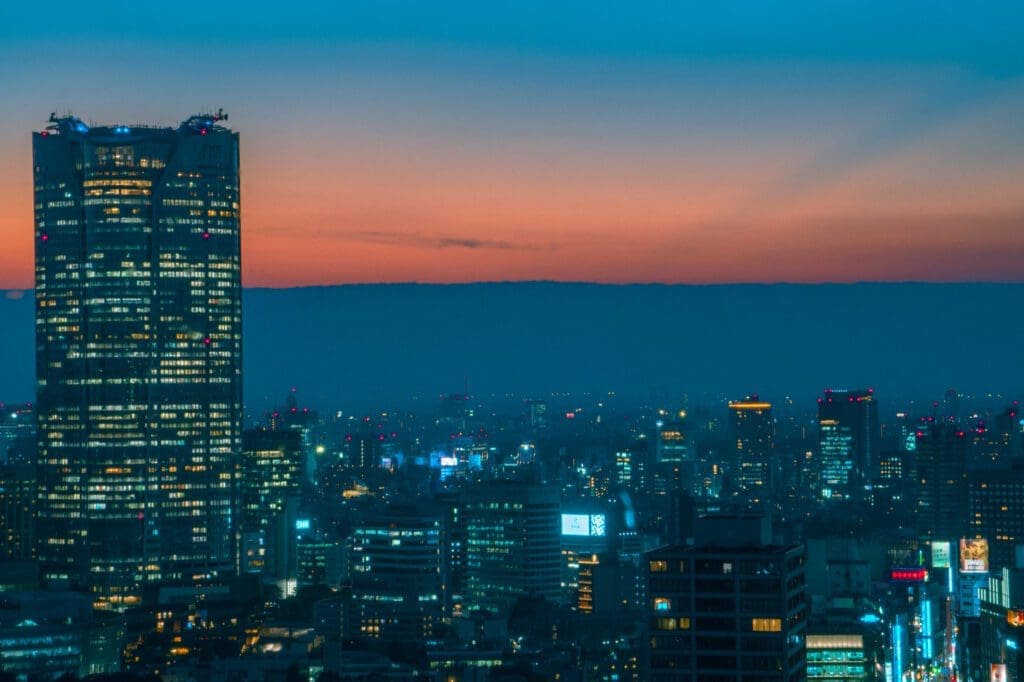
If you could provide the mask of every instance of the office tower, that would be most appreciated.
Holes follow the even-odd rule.
[[[302,471],[306,480],[311,484],[315,481],[317,464],[316,447],[314,443],[315,432],[320,423],[318,413],[305,406],[299,406],[297,396],[297,389],[293,387],[288,393],[284,405],[274,409],[266,415],[266,426],[273,431],[294,431],[298,433],[302,459]]]
[[[462,513],[465,526],[465,609],[485,608],[505,613],[522,596],[540,597],[556,603],[560,595],[560,505],[557,490],[545,486],[515,481],[497,481],[474,486],[467,491]]]
[[[282,578],[286,576],[293,528],[302,482],[302,433],[297,430],[248,430],[243,433],[242,444],[240,494],[242,547],[241,568],[242,572],[261,573]]]
[[[658,428],[656,436],[656,456],[652,474],[653,490],[656,494],[685,493],[693,494],[697,483],[697,467],[694,447],[687,437],[685,429],[685,411],[680,410],[673,418],[658,422]]]
[[[34,537],[34,512],[36,505],[36,470],[33,464],[8,464],[0,466],[0,559],[30,559],[35,556]]]
[[[917,517],[919,534],[923,537],[939,540],[953,540],[964,537],[967,527],[967,515],[968,507],[965,433],[952,423],[925,422],[916,433],[917,444],[916,448],[918,481],[917,502]]]
[[[431,636],[442,615],[442,585],[441,516],[413,507],[392,507],[382,514],[374,515],[356,522],[351,542],[351,552],[349,556],[353,603],[360,619],[360,631],[364,636],[405,641],[415,641]]]
[[[771,408],[771,403],[759,400],[757,394],[740,401],[729,402],[731,436],[735,449],[735,479],[739,489],[767,491],[772,484],[772,474],[775,463],[775,431]]]
[[[969,487],[968,494],[968,536],[987,539],[991,569],[994,574],[1003,568],[1017,569],[1017,549],[1024,544],[1024,464],[1018,462],[1014,468],[1007,470],[985,470],[972,472],[968,475]]]
[[[648,591],[646,612],[649,635],[646,641],[648,677],[653,682],[688,680],[780,680],[791,682],[805,679],[805,657],[804,634],[806,626],[805,572],[805,549],[799,545],[772,545],[770,526],[766,518],[751,516],[710,516],[698,518],[693,546],[671,545],[646,553]]]
[[[241,439],[241,314],[238,135],[221,126],[221,115],[190,117],[177,128],[134,126],[91,127],[75,117],[52,118],[48,130],[34,134],[37,412],[39,495],[37,546],[46,579],[66,579],[91,590],[98,601],[117,608],[137,602],[143,583],[204,581],[236,573],[235,487]]]
[[[871,480],[879,459],[880,433],[877,403],[871,390],[849,390],[827,389],[818,402],[819,445],[820,459],[820,487],[822,499],[861,499],[864,494],[864,486]]]

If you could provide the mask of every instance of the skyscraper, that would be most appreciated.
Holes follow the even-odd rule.
[[[828,388],[818,402],[819,445],[820,451],[820,484],[821,496],[825,499],[846,499],[863,497],[865,483],[870,481],[879,458],[880,432],[877,403],[871,389],[849,391]]]
[[[91,127],[76,117],[51,118],[51,126],[33,136],[35,220],[37,423],[39,482],[38,552],[46,579],[64,578],[91,590],[98,601],[117,608],[136,602],[143,582],[197,582],[236,571],[237,461],[241,443],[241,311],[238,135],[222,126],[222,115],[198,115],[173,128],[113,126]]]
[[[965,433],[954,424],[929,422],[922,425],[916,433],[917,444],[916,448],[918,481],[917,496],[917,522],[921,537],[938,540],[952,540],[963,537],[968,527],[968,486],[966,456],[967,442]]]
[[[731,435],[735,445],[736,465],[735,477],[739,487],[746,490],[756,489],[766,491],[772,483],[772,474],[775,466],[774,453],[774,445],[775,432],[771,409],[771,403],[759,400],[758,396],[754,395],[740,401],[729,402]]]

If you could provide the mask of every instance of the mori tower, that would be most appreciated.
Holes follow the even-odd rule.
[[[98,605],[119,609],[136,604],[146,583],[205,583],[235,573],[238,469],[242,413],[239,152],[239,136],[225,127],[223,114],[192,116],[175,128],[140,126],[90,126],[74,116],[51,117],[47,130],[33,134],[36,331],[38,509],[37,548],[46,580],[62,580],[91,591]]]

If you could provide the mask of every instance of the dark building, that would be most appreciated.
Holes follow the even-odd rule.
[[[775,467],[775,428],[771,408],[771,403],[759,400],[755,394],[741,401],[733,401],[729,403],[731,435],[735,450],[735,470],[734,477],[739,488],[746,490],[758,490],[767,491],[773,483],[772,475]]]
[[[827,389],[818,403],[820,470],[819,484],[821,497],[825,499],[861,499],[864,495],[864,485],[871,481],[878,465],[881,434],[878,417],[878,407],[872,390],[849,390]]]
[[[523,596],[541,597],[553,602],[559,601],[561,587],[560,504],[557,491],[545,486],[513,481],[498,481],[473,487],[468,490],[462,511],[465,528],[465,604],[469,609],[482,608],[504,612]]]
[[[37,421],[39,496],[37,544],[46,579],[68,579],[91,590],[96,598],[116,608],[136,603],[143,584],[215,579],[236,572],[236,485],[241,437],[241,311],[238,135],[221,126],[221,116],[193,116],[176,128],[113,126],[91,127],[75,117],[52,118],[47,130],[33,135],[35,222]]]
[[[646,658],[651,682],[690,680],[766,680],[792,682],[805,679],[805,550],[801,545],[772,545],[770,526],[765,517],[720,516],[698,518],[694,546],[671,545],[646,553],[648,590],[646,614],[648,630]]]
[[[923,537],[939,540],[953,540],[964,537],[967,527],[968,495],[966,458],[967,454],[967,441],[965,433],[954,424],[925,422],[916,433],[916,449],[918,481],[916,510],[919,534]]]
[[[1008,470],[986,470],[969,473],[968,510],[968,535],[988,540],[990,571],[996,572],[1003,568],[1017,569],[1016,556],[1017,548],[1024,544],[1024,463],[1017,462],[1015,468]]]
[[[431,636],[442,615],[442,556],[440,544],[442,520],[440,515],[425,513],[416,507],[393,507],[383,514],[370,516],[356,523],[349,558],[353,600],[360,622],[360,633],[364,636],[405,641],[416,640]]]
[[[36,505],[36,475],[35,466],[28,464],[0,465],[0,559],[29,559],[34,557],[34,512]]]

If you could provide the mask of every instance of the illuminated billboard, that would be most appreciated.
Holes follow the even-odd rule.
[[[932,568],[949,568],[951,565],[951,543],[947,541],[938,542],[934,540],[931,544],[932,560]]]
[[[928,577],[927,569],[923,568],[895,568],[890,571],[890,581],[895,582],[926,582]]]
[[[960,539],[960,554],[959,565],[961,573],[987,573],[989,570],[989,551],[987,539],[979,538],[971,539]]]
[[[561,516],[561,531],[562,535],[579,537],[604,537],[606,533],[605,514],[565,514],[564,512]]]
[[[1007,674],[1007,666],[1004,664],[990,664],[990,682],[1007,682],[1008,679]]]

